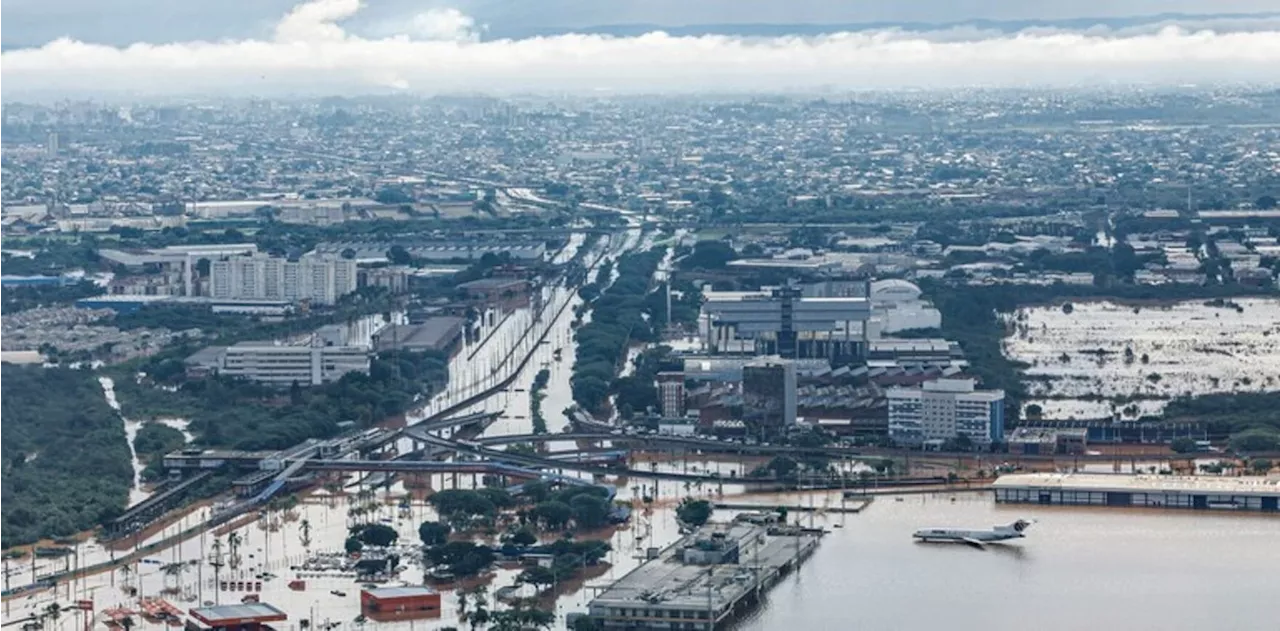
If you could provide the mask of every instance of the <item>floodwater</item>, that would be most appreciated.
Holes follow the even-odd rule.
[[[744,630],[807,629],[893,629],[1024,630],[1032,620],[1036,629],[1275,629],[1275,568],[1280,567],[1280,520],[1273,516],[1152,510],[997,505],[987,494],[881,496],[860,514],[792,514],[801,524],[824,527],[829,531],[815,555],[771,591],[762,605],[746,614],[733,628]],[[352,505],[346,498],[325,498],[322,492],[287,514],[238,528],[240,567],[220,569],[222,580],[245,580],[265,571],[275,576],[263,581],[261,600],[286,610],[290,619],[277,628],[298,629],[301,618],[352,624],[359,612],[359,584],[346,576],[306,577],[305,591],[286,587],[298,572],[291,570],[310,553],[340,550]],[[150,597],[171,589],[168,599],[185,611],[201,601],[238,602],[245,592],[216,590],[213,568],[206,562],[167,576],[161,565],[209,556],[215,538],[210,534],[151,557],[155,562],[135,564],[131,572],[99,575],[58,589],[57,602],[93,597],[99,609],[130,603],[122,588],[127,583]],[[593,594],[637,565],[646,546],[664,546],[678,538],[671,506],[682,495],[714,497],[712,490],[688,490],[673,482],[658,482],[658,502],[651,511],[638,510],[631,524],[608,535],[614,549],[597,575],[565,585],[555,602],[556,629],[566,629],[565,614],[584,611]],[[978,550],[960,545],[914,543],[909,536],[916,529],[935,526],[986,528],[1021,518],[1036,519],[1025,540]],[[376,492],[377,513],[371,518],[396,527],[412,556],[417,524],[436,515],[418,500],[406,511],[395,507],[403,488]],[[456,589],[442,586],[443,611],[438,618],[376,625],[404,631],[459,624]],[[838,506],[838,493],[739,497],[740,502]],[[53,601],[52,593],[9,602],[5,620],[17,619]],[[487,581],[490,593],[513,582],[519,569],[497,569]],[[410,560],[400,582],[419,585],[423,570]],[[53,625],[73,631],[81,622],[69,613]],[[309,524],[311,544],[303,546],[302,522]],[[159,630],[162,626],[137,619],[139,629]],[[733,513],[717,510],[716,519],[731,519]],[[652,486],[652,480],[632,480],[634,484]],[[226,553],[228,537],[219,537]]]
[[[142,482],[142,473],[145,466],[138,457],[135,447],[135,439],[143,423],[139,421],[125,418],[121,412],[121,408],[114,391],[114,381],[108,377],[99,377],[99,382],[103,390],[104,397],[108,405],[115,411],[122,421],[130,454],[133,477],[128,499],[128,505],[132,506],[141,502],[148,498],[151,494],[144,486]]]
[[[1214,629],[1262,630],[1280,628],[1274,602],[1280,582],[1275,573],[1280,561],[1280,519],[1271,516],[1219,515],[1174,511],[998,505],[986,495],[957,495],[955,502],[942,495],[879,498],[861,514],[820,519],[826,527],[845,524],[825,538],[816,554],[798,572],[775,587],[764,605],[736,627],[743,630],[808,629],[946,629],[955,631],[1121,629],[1129,630]],[[916,529],[934,526],[986,528],[1020,518],[1038,519],[1025,540],[980,551],[963,545],[914,543],[909,536]]]
[[[1025,308],[1012,315],[1018,330],[1004,341],[1004,353],[1011,358],[1028,363],[1027,376],[1038,379],[1027,383],[1031,394],[1026,404],[1041,404],[1046,418],[1108,418],[1114,413],[1129,418],[1160,413],[1169,399],[1185,395],[1274,390],[1280,388],[1280,305],[1277,299],[1235,299],[1240,308],[1206,306],[1199,300],[1159,306],[1122,305],[1109,302],[1074,303],[1072,313],[1064,313],[1061,306]]]

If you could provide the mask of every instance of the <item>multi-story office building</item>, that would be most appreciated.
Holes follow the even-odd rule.
[[[298,301],[307,300],[315,304],[332,305],[341,297],[357,289],[357,273],[355,261],[336,257],[321,257],[307,256],[297,261],[260,255],[235,257],[213,262],[211,266],[210,295],[218,299],[260,299]]]
[[[795,425],[797,416],[797,394],[796,367],[791,361],[775,358],[767,358],[743,366],[742,395],[743,420],[748,430],[762,434],[773,433]]]
[[[870,304],[865,297],[807,297],[799,287],[783,287],[769,292],[709,292],[702,307],[703,334],[706,348],[713,354],[730,353],[757,355],[777,355],[791,359],[825,358],[834,361],[847,361],[861,357],[865,354],[866,334],[865,325],[871,314]]]
[[[337,380],[349,372],[369,373],[369,349],[360,346],[280,345],[264,342],[244,342],[226,348],[217,362],[217,373],[280,386],[289,386],[296,382],[302,385],[317,385]]]
[[[661,372],[656,375],[660,401],[662,418],[671,419],[683,418],[685,411],[685,388],[683,372]]]
[[[1000,390],[976,390],[974,379],[939,379],[925,383],[919,388],[892,388],[886,391],[889,407],[889,436],[896,443],[908,446],[935,444],[965,436],[975,445],[984,446],[1004,439],[1004,392]]]

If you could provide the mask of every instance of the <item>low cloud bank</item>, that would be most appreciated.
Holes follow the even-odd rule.
[[[481,41],[483,26],[455,9],[435,9],[406,19],[404,33],[376,38],[355,36],[340,25],[360,12],[361,0],[315,0],[297,6],[277,23],[272,39],[135,45],[119,48],[60,38],[43,46],[2,53],[2,74],[7,95],[49,92],[125,92],[140,95],[191,94],[267,95],[289,93],[353,93],[394,90],[428,93],[456,91],[515,92],[620,92],[785,91],[821,88],[854,89],[1094,85],[1112,83],[1160,84],[1280,81],[1280,28],[1226,32],[1167,26],[1154,31],[1120,32],[1030,30],[1015,34],[938,32],[868,31],[800,37],[673,36],[660,32],[631,37],[571,34],[514,40]]]

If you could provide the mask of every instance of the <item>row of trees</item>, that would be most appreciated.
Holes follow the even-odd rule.
[[[530,390],[530,407],[533,432],[537,434],[543,434],[548,431],[545,417],[541,405],[546,396],[545,392],[550,376],[549,368],[543,368],[536,374]]]
[[[625,255],[619,259],[617,267],[618,277],[591,304],[592,320],[578,329],[576,336],[578,347],[571,382],[574,401],[585,409],[591,411],[600,411],[610,391],[610,386],[631,342],[656,342],[657,334],[653,326],[655,315],[645,300],[650,291],[653,275],[665,254],[665,248],[654,248],[644,252]]]

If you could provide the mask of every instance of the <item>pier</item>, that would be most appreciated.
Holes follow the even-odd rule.
[[[821,532],[794,527],[756,524],[736,521],[728,524],[709,524],[659,552],[655,550],[647,562],[625,575],[589,603],[589,615],[605,630],[636,629],[714,629],[722,626],[758,602],[765,592],[809,557],[820,542]]]

